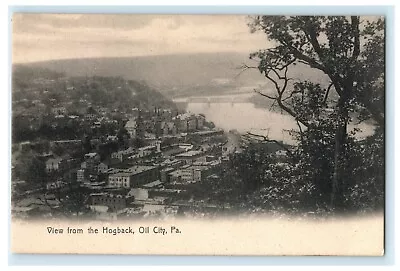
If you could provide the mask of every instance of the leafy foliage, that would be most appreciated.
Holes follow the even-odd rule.
[[[15,177],[20,179],[25,180],[29,183],[35,183],[37,184],[43,182],[46,175],[45,167],[45,163],[36,157],[31,153],[25,153],[20,155],[18,162],[15,166]]]
[[[290,151],[287,163],[282,164],[249,147],[239,158],[244,167],[235,167],[243,182],[256,189],[248,195],[250,207],[291,212],[311,210],[315,212],[338,210],[375,210],[383,207],[384,197],[384,50],[384,21],[380,18],[370,22],[356,16],[255,16],[250,24],[252,31],[263,31],[275,46],[271,48],[253,53],[249,57],[258,61],[257,69],[273,84],[275,95],[258,92],[263,96],[270,100],[282,110],[292,116],[299,128],[289,132],[298,142]],[[290,78],[290,68],[299,64],[319,71],[329,80],[326,86],[302,79]],[[356,121],[361,122],[366,120],[373,122],[376,128],[374,136],[361,140],[355,138],[355,130],[350,131],[348,125]],[[257,165],[257,169],[251,167],[251,164]],[[262,157],[260,162],[254,157]]]

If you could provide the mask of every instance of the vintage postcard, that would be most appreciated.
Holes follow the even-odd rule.
[[[14,13],[12,17],[12,75],[11,240],[12,253],[45,253],[163,255],[329,255],[384,256],[385,137],[385,16],[305,16],[231,15],[54,14]]]

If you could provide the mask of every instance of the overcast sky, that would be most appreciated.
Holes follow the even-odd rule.
[[[13,63],[19,63],[41,61],[45,60],[90,57],[112,57],[150,55],[210,52],[242,52],[247,53],[269,46],[265,36],[261,33],[250,34],[247,24],[248,20],[247,16],[217,15],[131,15],[55,14],[13,14]]]

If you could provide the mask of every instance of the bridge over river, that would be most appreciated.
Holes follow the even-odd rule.
[[[212,104],[229,103],[227,104],[243,103],[247,103],[249,102],[249,98],[251,97],[253,93],[243,93],[245,94],[236,95],[232,95],[210,96],[198,96],[186,97],[178,98],[174,99],[174,102],[185,103],[192,103]]]

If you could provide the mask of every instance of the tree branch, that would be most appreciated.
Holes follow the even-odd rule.
[[[292,46],[290,46],[291,52],[295,58],[296,58],[302,61],[301,63],[309,65],[310,67],[318,69],[322,71],[327,74],[328,74],[326,67],[325,67],[320,63],[319,63],[314,59],[306,55],[305,55]]]
[[[308,38],[310,42],[318,56],[321,62],[323,62],[324,57],[323,52],[318,41],[316,32],[310,27],[309,26],[306,32],[305,30],[306,35]]]
[[[273,71],[277,77],[278,79],[283,80],[286,78],[282,76],[275,70],[276,69],[270,68],[269,71]]]
[[[298,117],[295,112],[284,104],[282,98],[283,94],[286,89],[289,79],[285,77],[283,80],[284,80],[284,84],[281,89],[277,81],[270,76],[269,75],[267,71],[265,71],[265,77],[269,79],[274,85],[276,91],[278,95],[277,97],[273,97],[263,93],[256,91],[258,93],[264,97],[277,101],[278,104],[281,109],[285,111],[297,120],[299,120],[304,126],[309,127],[309,124]],[[286,66],[285,69],[285,75],[287,75],[288,66]]]
[[[331,82],[326,91],[324,96],[323,103],[325,105],[326,105],[330,90],[333,85],[333,82]]]
[[[290,95],[283,99],[282,98],[282,102],[283,102],[293,97],[294,93],[295,94],[301,93],[301,91],[297,91],[293,90],[294,91],[290,92]]]
[[[289,81],[290,80],[287,76],[288,67],[286,65],[284,76],[284,85],[283,85],[281,93],[283,94],[283,93],[286,89],[287,85]]]
[[[303,131],[301,127],[301,125],[297,119],[296,122],[298,126],[300,135],[300,139],[302,143],[304,142],[303,137]]]
[[[302,124],[308,128],[310,125],[306,122],[300,119],[299,118],[295,113],[294,111],[293,111],[285,105],[283,103],[281,99],[277,99],[278,104],[280,107],[282,109],[288,113],[297,120],[301,122]]]
[[[269,109],[269,111],[272,111],[274,106],[275,106],[276,100],[276,98],[272,103]]]
[[[233,77],[235,78],[239,77],[243,72],[249,69],[258,69],[258,67],[254,66],[248,66],[248,65],[243,63],[240,67],[237,68],[242,70],[237,74]]]
[[[275,143],[276,144],[285,150],[292,156],[292,154],[291,150],[284,145],[284,144],[279,141],[273,139],[269,139],[267,136],[255,134],[250,132],[248,132],[245,134],[249,137],[255,137],[262,138],[262,141]],[[261,140],[257,139],[255,140],[259,140],[259,141]]]
[[[265,77],[267,78],[274,84],[275,88],[279,95],[281,94],[281,92],[278,82],[271,77],[269,75],[266,71],[265,73]]]
[[[299,59],[299,62],[307,65],[313,68],[319,69],[327,75],[328,75],[331,80],[334,84],[336,92],[341,96],[342,94],[341,88],[339,82],[340,84],[340,78],[336,75],[331,72],[329,68],[325,67],[323,64],[319,63],[314,59],[310,57],[303,54],[296,49],[291,46],[293,51],[292,52],[295,57]]]
[[[353,53],[351,58],[351,62],[354,63],[355,59],[356,61],[360,53],[360,33],[359,28],[360,18],[357,16],[351,16],[351,21],[354,38],[354,48]]]
[[[311,44],[318,57],[322,63],[319,63],[315,60],[310,57],[305,56],[299,52],[296,54],[299,59],[303,61],[302,63],[321,70],[327,75],[329,76],[335,87],[336,92],[341,96],[342,94],[342,90],[340,86],[340,78],[332,72],[331,68],[325,65],[324,60],[324,53],[319,43],[317,38],[317,34],[314,28],[306,23],[307,26],[306,29],[303,29],[305,35]],[[294,50],[298,51],[295,47]]]
[[[277,100],[277,97],[273,97],[263,93],[254,89],[254,91],[262,96],[275,101]]]

